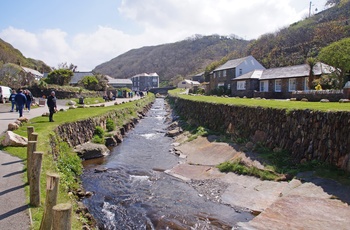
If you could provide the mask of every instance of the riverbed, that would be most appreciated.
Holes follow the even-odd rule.
[[[239,222],[246,222],[254,218],[251,214],[213,200],[208,199],[196,190],[192,182],[187,182],[167,174],[164,171],[172,168],[182,163],[182,159],[170,151],[173,139],[165,136],[166,129],[168,125],[166,108],[164,99],[157,98],[151,109],[135,128],[124,137],[123,143],[114,148],[109,157],[97,161],[85,162],[85,168],[82,179],[84,189],[93,193],[92,197],[85,199],[84,203],[96,220],[100,229],[232,229]],[[105,168],[108,170],[97,173],[94,168]]]

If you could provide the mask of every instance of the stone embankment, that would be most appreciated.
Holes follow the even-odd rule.
[[[229,134],[234,138],[243,138],[257,143],[259,142],[272,149],[277,148],[288,150],[293,158],[296,162],[303,162],[313,160],[318,160],[322,162],[327,162],[345,170],[350,171],[350,132],[350,112],[342,111],[331,111],[327,112],[307,110],[296,110],[288,112],[284,109],[278,109],[258,107],[239,106],[192,101],[180,98],[170,98],[174,103],[174,108],[178,114],[190,123],[194,125],[207,127],[212,130]]]
[[[101,116],[89,118],[89,119],[63,124],[57,127],[54,131],[57,137],[62,141],[67,142],[70,147],[74,147],[78,146],[80,147],[75,149],[79,156],[85,160],[95,158],[102,157],[109,153],[105,148],[102,148],[96,145],[89,145],[83,146],[93,138],[95,128],[99,126],[106,130],[106,123],[108,119],[111,119],[117,124],[121,122],[117,119],[123,119],[124,114],[130,114],[130,110],[126,109],[125,110],[111,111]],[[124,137],[129,130],[131,130],[146,113],[151,107],[153,103],[151,103],[142,108],[137,108],[136,117],[131,118],[129,121],[125,121],[121,127],[117,127],[117,131],[112,131],[110,137],[106,137],[106,146],[110,147],[118,144],[122,142]],[[55,145],[55,140],[53,139],[51,141],[51,145]],[[56,148],[52,147],[53,151]],[[56,138],[52,136],[52,138]]]

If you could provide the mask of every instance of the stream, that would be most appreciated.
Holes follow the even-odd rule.
[[[84,161],[84,172],[82,176],[82,181],[84,189],[94,194],[83,201],[97,222],[99,229],[106,229],[110,230],[121,229],[235,229],[237,222],[246,222],[252,219],[252,215],[248,212],[238,211],[230,206],[206,199],[188,183],[163,172],[182,162],[180,158],[170,151],[173,139],[164,135],[168,125],[166,119],[165,101],[161,98],[157,98],[151,109],[146,115],[124,138],[123,142],[112,150],[110,156],[103,159]],[[107,168],[104,172],[95,173],[95,168]]]

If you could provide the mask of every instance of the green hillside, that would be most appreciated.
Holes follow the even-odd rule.
[[[17,49],[16,49],[10,44],[4,41],[0,38],[0,69],[4,64],[9,63],[11,63],[34,69],[43,72],[43,71],[47,72],[51,71],[51,68],[42,61],[24,57],[22,53]]]

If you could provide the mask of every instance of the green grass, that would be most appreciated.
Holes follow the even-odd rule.
[[[194,96],[180,93],[184,90],[175,89],[175,90],[168,91],[170,95],[179,97],[185,99],[202,102],[233,105],[242,106],[261,107],[281,109],[285,109],[286,111],[299,110],[307,110],[305,109],[324,111],[350,111],[350,103],[328,102],[329,103],[313,102],[292,101],[286,100],[280,100],[268,99],[270,100],[262,99],[253,99],[243,98],[227,97],[205,96],[199,95]]]
[[[86,97],[88,98],[84,98],[84,104],[87,105],[91,105],[100,103],[104,103],[106,101],[101,97],[96,97],[90,98]],[[78,104],[79,104],[79,98],[72,98],[74,99],[70,99]]]
[[[59,173],[61,177],[60,182],[58,199],[57,203],[64,203],[69,202],[73,204],[73,209],[76,209],[75,197],[70,193],[80,185],[79,176],[81,169],[81,161],[69,146],[58,138],[53,131],[56,127],[62,124],[104,115],[109,112],[117,114],[117,120],[116,124],[119,128],[126,122],[130,120],[132,117],[136,117],[136,112],[139,108],[143,107],[154,99],[154,95],[150,94],[146,98],[139,100],[107,107],[99,107],[71,109],[65,112],[60,111],[54,115],[55,122],[48,122],[48,117],[37,117],[32,119],[26,124],[14,132],[22,136],[27,136],[27,126],[34,126],[34,131],[38,134],[37,151],[44,152],[42,166],[41,179],[41,206],[36,208],[31,207],[31,211],[33,222],[32,229],[39,229],[43,213],[46,194],[46,173],[50,172]],[[13,155],[25,160],[27,152],[27,148],[15,147],[0,147],[5,151]],[[83,216],[72,218],[72,229],[82,229]],[[50,143],[50,138],[54,140],[55,148],[59,153],[58,158],[54,160]],[[26,190],[29,204],[29,188],[27,185]],[[26,181],[27,176],[25,172],[24,179]]]

